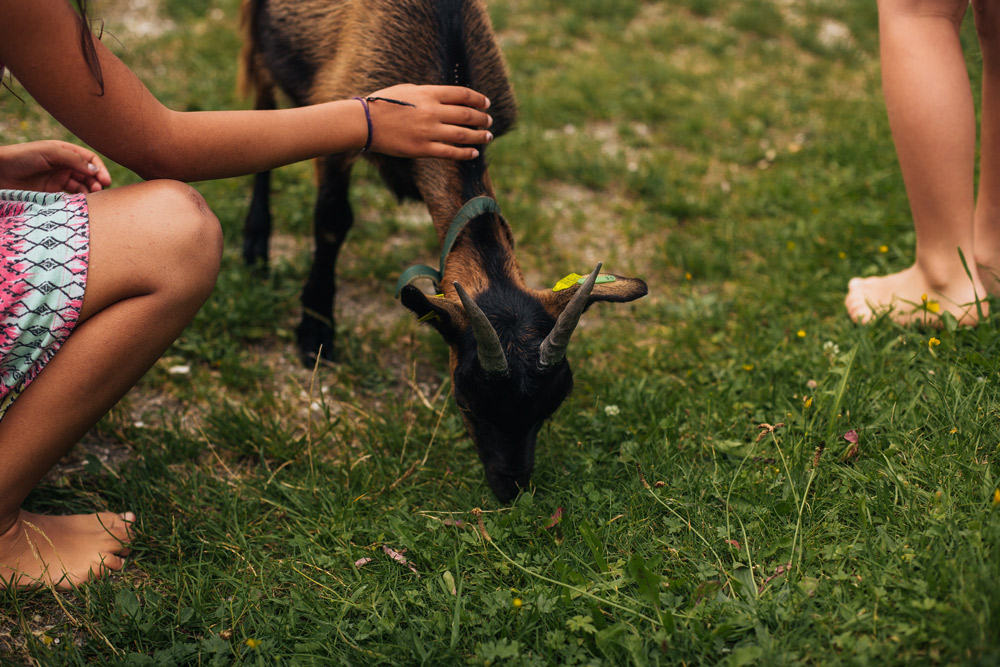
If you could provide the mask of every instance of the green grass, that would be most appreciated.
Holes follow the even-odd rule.
[[[577,389],[541,434],[533,487],[508,507],[494,501],[449,394],[445,347],[431,330],[418,328],[390,294],[399,269],[437,256],[419,206],[397,207],[369,169],[358,172],[353,193],[359,221],[343,253],[338,308],[341,363],[312,372],[295,366],[293,345],[298,293],[308,266],[312,185],[307,164],[278,171],[275,200],[280,251],[268,280],[251,278],[239,261],[240,227],[248,205],[249,179],[198,184],[224,225],[228,246],[218,288],[198,319],[143,381],[28,500],[35,510],[58,512],[132,508],[141,515],[134,556],[123,573],[72,594],[0,592],[0,662],[171,664],[995,664],[1000,658],[1000,512],[991,501],[1000,480],[1000,334],[996,315],[975,329],[903,329],[885,320],[863,328],[849,323],[841,302],[849,277],[903,268],[912,257],[914,238],[881,98],[874,3],[856,1],[733,5],[716,1],[528,3],[498,0],[490,3],[522,107],[519,126],[490,148],[492,176],[529,280],[542,287],[601,258],[609,271],[646,278],[651,295],[633,304],[592,308],[570,351]],[[136,37],[106,16],[126,58],[165,102],[180,109],[235,107],[236,0],[199,3],[165,0],[166,32]],[[0,134],[6,142],[61,134],[54,122],[4,93],[0,98]],[[829,25],[846,27],[848,39],[828,40]],[[980,58],[970,53],[969,69],[978,87]],[[403,565],[382,548],[406,553]],[[117,183],[135,178],[115,167]]]

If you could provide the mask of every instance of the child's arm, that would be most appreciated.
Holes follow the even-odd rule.
[[[0,0],[0,61],[10,69],[24,87],[51,115],[87,144],[145,178],[169,178],[192,181],[254,173],[292,162],[363,147],[368,133],[363,105],[354,99],[298,108],[264,111],[175,112],[163,106],[127,66],[94,39],[104,79],[104,95],[82,56],[77,15],[65,0]],[[451,144],[486,144],[491,137],[485,129],[472,130],[460,125],[485,128],[490,124],[487,98],[469,89],[439,86],[399,86],[389,89],[397,98],[416,104],[416,108],[382,103],[371,104],[374,140],[372,149],[395,155],[469,159],[476,155],[475,149]]]

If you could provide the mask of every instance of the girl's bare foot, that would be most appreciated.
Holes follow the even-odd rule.
[[[35,514],[21,510],[14,524],[0,535],[0,589],[9,587],[32,588],[47,585],[68,589],[101,577],[113,570],[120,570],[124,564],[123,557],[128,554],[129,528],[135,518],[132,513],[116,514],[108,512],[86,515],[52,516]]]
[[[977,262],[979,275],[988,294],[995,296],[1000,296],[1000,261],[992,261],[990,262]]]
[[[863,324],[888,311],[892,319],[900,324],[924,323],[936,326],[940,323],[940,315],[949,311],[961,325],[976,325],[979,318],[976,302],[978,296],[983,314],[987,314],[986,291],[977,276],[973,282],[965,275],[951,285],[944,286],[932,284],[917,265],[890,275],[867,278],[854,278],[849,282],[845,305],[852,320]]]

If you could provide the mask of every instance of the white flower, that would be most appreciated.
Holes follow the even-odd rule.
[[[620,412],[620,408],[616,405],[607,405],[604,409],[606,416],[617,416]]]

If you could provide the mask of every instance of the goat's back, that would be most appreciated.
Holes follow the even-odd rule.
[[[242,78],[248,88],[279,86],[298,106],[363,95],[400,83],[465,85],[484,94],[491,99],[492,131],[498,137],[514,123],[516,106],[504,63],[483,1],[477,0],[243,0],[243,17],[245,33]]]

